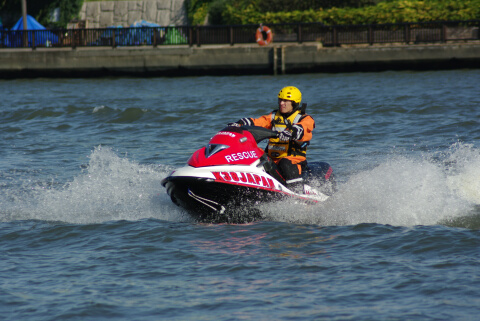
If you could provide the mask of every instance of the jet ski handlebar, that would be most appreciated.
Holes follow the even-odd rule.
[[[280,132],[273,131],[269,129],[263,127],[255,126],[242,126],[241,129],[249,131],[252,135],[257,143],[258,143],[266,139],[279,137],[278,136]]]

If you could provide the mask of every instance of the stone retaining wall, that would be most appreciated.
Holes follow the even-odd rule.
[[[128,27],[137,21],[144,20],[150,22],[156,23],[162,26],[175,25],[188,25],[186,8],[185,4],[186,0],[144,0],[142,1],[112,1],[84,2],[80,12],[80,20],[86,20],[86,28],[103,28],[111,26],[117,26]]]
[[[106,47],[91,48],[85,47],[74,49],[69,48],[7,49],[0,50],[0,78],[56,77],[113,76],[123,75],[136,76],[160,76],[266,74],[316,72],[374,71],[387,70],[433,70],[457,68],[480,68],[480,43],[467,44],[389,46],[373,46],[353,48],[323,48],[315,44],[279,46],[238,45],[190,47],[186,46],[162,46],[156,47],[148,46],[131,48],[127,47],[110,48]]]

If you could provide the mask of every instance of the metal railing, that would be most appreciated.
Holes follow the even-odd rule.
[[[44,47],[60,48],[67,47],[90,47],[105,46],[114,47],[183,45],[190,46],[197,46],[215,44],[247,44],[256,42],[255,33],[259,25],[231,25],[227,26],[182,26],[123,28],[73,29],[64,29],[13,31],[0,30],[0,48],[30,48],[34,49]],[[320,43],[324,46],[335,46],[359,44],[403,43],[407,44],[420,43],[444,43],[450,41],[465,41],[480,40],[480,20],[471,20],[467,21],[453,21],[391,24],[335,26],[327,26],[320,23],[304,23],[272,24],[268,25],[274,34],[273,43],[294,43],[315,42]]]

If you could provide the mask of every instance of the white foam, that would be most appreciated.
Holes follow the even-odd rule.
[[[76,223],[94,223],[115,220],[136,220],[144,218],[154,218],[172,221],[184,221],[188,219],[185,212],[173,204],[160,183],[162,179],[170,173],[171,168],[152,165],[141,165],[118,156],[109,148],[99,146],[91,153],[88,167],[71,181],[60,188],[46,187],[34,187],[34,191],[28,195],[28,198],[17,202],[15,211],[11,219],[35,219]]]
[[[456,144],[451,148],[451,152],[447,160],[453,163],[452,172],[447,181],[448,186],[455,191],[457,195],[465,200],[474,204],[480,204],[480,151],[472,146],[474,145],[468,145]]]
[[[478,151],[472,146],[457,144],[444,155],[442,160],[438,160],[438,155],[429,155],[422,157],[393,156],[372,169],[359,172],[349,177],[347,181],[338,187],[338,192],[323,204],[312,206],[299,205],[288,201],[277,203],[270,207],[265,207],[270,219],[284,221],[310,223],[326,225],[350,225],[362,223],[375,223],[399,226],[434,225],[446,219],[467,215],[475,205],[480,204],[480,156]]]
[[[434,225],[448,219],[468,215],[476,205],[480,204],[480,151],[470,145],[456,144],[443,154],[431,153],[421,156],[392,156],[367,170],[362,170],[342,179],[338,187],[338,192],[322,204],[308,205],[285,201],[259,206],[269,220],[306,224],[335,225],[352,225],[362,223],[375,223],[399,226]],[[191,219],[185,211],[173,204],[160,182],[175,168],[169,166],[143,165],[118,155],[109,148],[96,147],[91,154],[88,166],[63,187],[56,182],[34,183],[27,177],[19,190],[12,190],[1,197],[3,221],[33,219],[87,224],[115,220],[136,220],[146,218],[154,218],[171,221],[190,221]],[[342,175],[337,171],[337,177]]]

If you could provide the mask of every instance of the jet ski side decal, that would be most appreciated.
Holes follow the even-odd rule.
[[[240,172],[228,171],[230,172],[211,172],[215,177],[216,181],[221,182],[226,182],[237,183],[241,184],[252,185],[269,189],[276,190],[274,182],[271,178],[266,177],[262,175]]]

